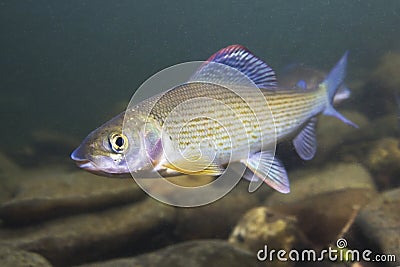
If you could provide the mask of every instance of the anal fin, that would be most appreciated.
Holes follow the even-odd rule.
[[[287,173],[283,165],[275,156],[273,152],[269,151],[262,151],[252,155],[248,159],[240,161],[250,170],[254,173],[254,175],[276,190],[282,193],[290,193],[290,187],[288,178]]]

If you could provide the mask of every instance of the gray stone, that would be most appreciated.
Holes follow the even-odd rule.
[[[353,134],[351,142],[347,142],[345,138],[343,142],[345,145],[338,144],[337,148],[334,149],[330,155],[334,154],[337,161],[352,162],[362,162],[369,170],[373,171],[370,165],[369,159],[371,153],[376,153],[372,150],[380,149],[379,147],[385,146],[387,139],[392,139],[387,136],[398,136],[398,121],[396,113],[393,113],[376,118]],[[392,153],[397,147],[397,145],[390,149]],[[389,159],[388,158],[390,164],[394,160]],[[326,159],[332,158],[328,155]]]
[[[81,267],[137,267],[141,266],[146,267],[156,267],[160,266],[169,267],[184,267],[188,266],[195,267],[220,267],[227,266],[231,267],[254,266],[265,266],[265,263],[258,261],[255,253],[250,253],[233,246],[228,243],[228,242],[220,240],[203,240],[201,241],[196,241],[186,242],[164,248],[160,250],[146,254],[131,258],[117,259],[104,262],[99,262],[91,264],[81,265]],[[276,266],[274,265],[268,265],[269,266]]]
[[[375,191],[375,186],[372,178],[366,169],[361,164],[355,164],[337,163],[339,164],[329,166],[322,169],[320,168],[316,169],[302,170],[290,173],[289,174],[291,182],[291,192],[288,194],[282,194],[278,192],[273,192],[267,200],[268,205],[283,203],[290,203],[299,202],[310,197],[310,196],[339,190],[352,188],[359,189],[366,189]]]
[[[387,255],[391,254],[396,256],[397,262],[387,263],[391,266],[398,266],[400,263],[400,187],[383,193],[376,198],[367,205],[362,208],[356,219],[356,225],[360,228],[363,233],[363,235],[379,248],[383,253]]]
[[[333,243],[346,232],[344,230],[347,224],[351,224],[353,219],[361,207],[367,203],[376,196],[376,192],[366,189],[352,189],[350,188],[311,196],[307,199],[305,199],[298,203],[289,203],[272,205],[271,208],[277,209],[281,212],[296,217],[298,227],[305,236],[306,240],[318,247],[321,246],[326,246]]]
[[[284,249],[285,251],[289,251],[300,244],[302,235],[297,226],[297,222],[296,218],[281,213],[269,207],[257,207],[250,210],[243,216],[235,227],[229,238],[229,242],[252,253],[256,252],[268,245],[268,248],[277,250]],[[285,262],[276,262],[276,266],[293,266],[293,262],[287,261]]]
[[[393,96],[393,90],[398,90],[400,86],[400,78],[398,74],[398,70],[400,69],[400,52],[394,52],[390,51],[382,56],[378,65],[373,72],[371,79],[375,81],[382,86],[379,87],[380,90],[385,90],[388,95]]]
[[[220,200],[205,206],[196,208],[176,208],[162,204],[150,198],[130,204],[146,195],[130,180],[109,179],[95,176],[84,172],[65,173],[65,170],[49,169],[30,173],[32,179],[20,184],[20,190],[13,199],[3,204],[1,209],[2,215],[8,224],[0,228],[0,243],[12,247],[36,252],[48,258],[53,264],[64,266],[90,261],[109,258],[121,255],[133,255],[151,250],[179,241],[198,238],[213,238],[218,237],[227,238],[232,228],[243,214],[249,209],[259,204],[260,194],[264,194],[263,189],[253,195],[247,192],[248,182],[243,181],[233,190]],[[22,223],[35,220],[37,224],[29,224],[16,228],[15,223]],[[4,228],[12,223],[13,228]]]
[[[360,138],[359,136],[362,129],[368,127],[369,123],[370,123],[366,117],[360,113],[354,111],[350,112],[345,111],[341,112],[344,116],[352,121],[358,125],[360,129],[356,129],[344,123],[336,118],[325,116],[321,117],[318,122],[317,129],[317,137],[318,147],[317,152],[315,158],[311,162],[311,164],[319,163],[324,162],[327,158],[331,158],[332,154],[337,154],[335,152],[341,149],[345,146],[350,144],[359,142]]]
[[[111,179],[97,176],[82,171],[68,172],[62,169],[52,168],[40,169],[24,173],[28,177],[16,187],[16,192],[13,198],[3,203],[0,207],[0,217],[6,224],[23,224],[41,221],[58,216],[78,213],[92,211],[136,201],[144,197],[145,195],[132,179]]]
[[[400,144],[398,139],[390,138],[383,138],[374,143],[371,148],[366,159],[366,165],[371,171],[375,176],[375,180],[379,187],[385,189],[392,188],[400,185],[400,180],[396,178],[400,176],[400,150],[399,148]]]
[[[366,129],[360,132],[360,138],[363,140],[375,140],[383,138],[390,136],[397,136],[399,128],[398,113],[398,106],[395,111],[385,115],[379,117],[372,120],[370,125],[368,125]]]
[[[45,258],[38,254],[17,249],[10,248],[5,246],[0,246],[0,266],[5,267],[48,267],[52,266]]]
[[[168,238],[168,233],[172,233],[172,225],[175,219],[175,209],[153,200],[149,199],[142,202],[104,211],[59,219],[33,226],[20,229],[0,229],[0,243],[12,247],[36,252],[44,256],[57,266],[65,266],[101,258],[109,257],[114,254],[131,253],[164,245],[163,241],[157,241],[160,236]],[[147,241],[154,240],[155,244]]]
[[[12,195],[8,187],[2,184],[0,184],[0,203],[4,202],[8,200],[12,197]]]
[[[325,246],[335,241],[340,235],[343,229],[348,222],[352,220],[359,209],[376,196],[376,190],[373,181],[369,174],[361,165],[351,164],[340,164],[320,170],[298,172],[290,176],[295,178],[291,185],[292,191],[289,195],[274,193],[267,199],[266,205],[279,211],[285,214],[291,215],[297,218],[299,228],[312,243],[319,246]]]
[[[17,190],[17,186],[22,179],[23,173],[20,167],[4,154],[0,153],[0,204],[10,199]]]
[[[181,208],[177,210],[177,219],[175,232],[180,240],[189,240],[203,238],[219,238],[224,239],[228,238],[230,232],[237,222],[245,212],[259,204],[259,195],[264,193],[263,189],[252,194],[248,192],[248,181],[241,181],[235,188],[221,199],[207,205],[195,208]]]
[[[2,153],[0,153],[0,177],[3,177],[19,176],[22,172],[21,168],[9,158],[5,155]]]

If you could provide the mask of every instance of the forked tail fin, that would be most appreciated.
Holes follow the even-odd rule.
[[[324,114],[329,116],[333,116],[341,120],[345,123],[353,127],[358,128],[358,126],[354,123],[335,110],[332,104],[333,104],[334,97],[336,93],[344,81],[346,74],[347,62],[348,52],[347,50],[342,57],[330,72],[325,80],[319,85],[327,89],[328,99],[329,97],[329,103],[323,113]]]

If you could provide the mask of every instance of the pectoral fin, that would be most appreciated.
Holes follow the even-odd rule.
[[[275,156],[273,152],[269,151],[263,151],[254,154],[247,159],[240,161],[245,164],[247,168],[253,172],[256,177],[257,177],[276,190],[282,193],[290,193],[290,187],[289,182],[286,171],[283,165]]]
[[[225,170],[220,166],[210,157],[206,155],[202,155],[194,150],[190,149],[186,149],[181,153],[175,153],[171,155],[165,156],[164,154],[163,158],[156,167],[155,169],[158,170],[166,169],[170,171],[175,171],[183,174],[194,175],[204,175],[217,176],[221,175]]]

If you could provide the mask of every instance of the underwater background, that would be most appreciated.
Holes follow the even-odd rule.
[[[0,1],[1,94],[0,101],[1,130],[0,155],[0,266],[59,266],[84,265],[105,266],[398,266],[400,261],[400,194],[399,105],[396,100],[400,87],[400,1],[226,1],[54,1],[36,0],[32,1]],[[316,158],[306,162],[300,160],[289,143],[280,144],[278,154],[288,168],[292,192],[286,196],[264,187],[252,194],[247,192],[247,182],[243,181],[223,199],[204,207],[188,209],[170,207],[157,202],[142,192],[132,180],[107,179],[77,169],[69,155],[88,133],[123,110],[138,87],[156,72],[178,63],[206,59],[216,51],[231,44],[242,44],[274,68],[278,78],[285,67],[295,62],[328,72],[346,50],[350,51],[346,82],[353,95],[337,108],[358,125],[360,129],[352,129],[334,118],[322,117],[318,125],[318,148]],[[267,262],[258,260],[256,254],[266,244],[272,248],[297,249],[311,248],[317,250],[336,245],[337,238],[346,238],[348,249],[370,249],[376,254],[396,255],[397,262],[284,262]]]

